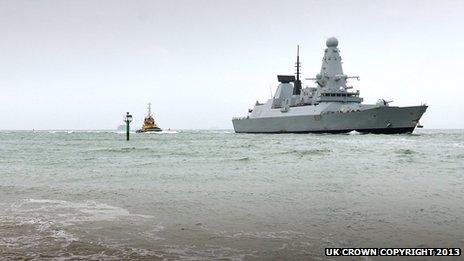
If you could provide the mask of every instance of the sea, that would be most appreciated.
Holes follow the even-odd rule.
[[[325,255],[324,248],[345,247],[464,247],[464,130],[437,130],[419,129],[412,134],[390,135],[358,134],[237,134],[230,130],[185,130],[156,133],[132,133],[128,142],[123,132],[107,131],[0,131],[0,260],[335,260]],[[377,257],[354,257],[348,260],[378,260]]]

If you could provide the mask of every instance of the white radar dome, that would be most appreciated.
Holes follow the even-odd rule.
[[[331,37],[327,39],[326,43],[327,47],[337,47],[338,45],[338,39],[334,37]]]

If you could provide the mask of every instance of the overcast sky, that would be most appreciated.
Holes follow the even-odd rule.
[[[464,1],[252,1],[167,1],[38,1],[0,0],[0,129],[114,129],[121,123],[124,112],[129,111],[134,115],[134,128],[140,126],[146,113],[146,103],[152,102],[156,120],[162,128],[189,129],[232,128],[231,117],[245,115],[257,100],[263,102],[270,97],[270,86],[274,91],[277,85],[276,74],[293,74],[296,44],[300,45],[304,77],[313,77],[319,71],[326,39],[331,36],[338,37],[345,74],[361,76],[361,81],[351,81],[367,103],[374,103],[379,97],[394,101],[393,105],[418,105],[424,102],[430,106],[420,122],[427,128],[464,128],[464,86],[461,78],[464,74]],[[312,81],[304,84],[313,86]]]

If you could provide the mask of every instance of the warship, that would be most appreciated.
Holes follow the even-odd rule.
[[[151,103],[148,103],[148,115],[144,118],[144,122],[141,129],[140,129],[136,131],[137,133],[152,132],[158,132],[162,131],[162,129],[158,127],[155,121],[151,112]]]
[[[419,121],[427,108],[426,104],[405,107],[391,106],[391,102],[384,99],[379,99],[376,104],[362,104],[363,100],[360,96],[359,90],[352,91],[353,87],[347,85],[349,79],[355,79],[359,80],[359,76],[348,76],[343,73],[340,51],[338,47],[338,40],[334,37],[327,39],[321,69],[315,78],[305,78],[315,82],[316,87],[308,87],[302,88],[299,54],[299,46],[297,50],[296,75],[277,75],[279,84],[273,97],[263,104],[257,101],[253,109],[249,109],[247,117],[236,117],[232,119],[235,133],[344,133],[355,131],[362,133],[391,134],[412,133],[416,126],[421,127]]]

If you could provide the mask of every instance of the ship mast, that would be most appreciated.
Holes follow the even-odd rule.
[[[300,73],[300,64],[301,66],[299,59],[299,45],[297,45],[297,54],[296,69],[296,80],[294,83],[294,87],[293,94],[296,95],[300,95],[302,86],[301,88]]]
[[[149,102],[148,105],[148,117],[152,116],[151,115],[151,102]]]

